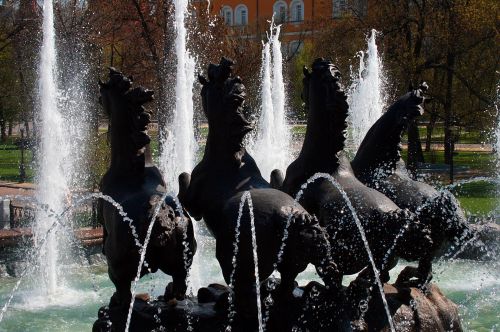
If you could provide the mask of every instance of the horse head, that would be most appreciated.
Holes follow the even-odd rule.
[[[417,89],[413,89],[401,97],[393,104],[388,109],[375,123],[370,129],[363,140],[353,161],[353,167],[361,170],[367,168],[371,170],[379,169],[385,173],[390,173],[395,168],[397,163],[401,158],[401,139],[403,134],[407,127],[409,121],[423,114],[426,100],[429,100],[424,95],[428,89],[428,85],[423,81]]]
[[[347,97],[341,86],[340,81],[341,75],[337,67],[331,61],[319,58],[314,61],[311,72],[304,66],[304,73],[302,97],[305,104],[305,108],[308,118],[308,127],[303,149],[304,154],[308,151],[312,153],[316,153],[314,146],[319,147],[329,155],[333,155],[344,149],[345,131],[347,127],[346,119],[348,115],[348,110]]]
[[[246,93],[241,78],[232,76],[233,61],[223,57],[219,64],[210,64],[208,68],[208,79],[199,75],[199,80],[203,87],[201,91],[203,109],[209,124],[209,133],[205,155],[218,151],[225,154],[238,155],[243,148],[243,139],[245,135],[253,129],[251,122],[246,119],[243,113]]]
[[[428,89],[428,86],[426,82],[422,82],[415,90],[411,86],[409,92],[399,98],[386,112],[390,114],[392,113],[397,114],[399,120],[398,124],[406,124],[408,121],[424,114],[424,103],[430,99],[425,97],[425,93]]]
[[[100,102],[109,118],[112,156],[111,164],[111,168],[119,168],[126,167],[121,170],[127,170],[126,164],[132,165],[132,171],[136,171],[144,168],[145,158],[145,148],[150,142],[150,138],[147,133],[147,128],[151,118],[151,114],[144,109],[144,104],[153,100],[153,92],[142,87],[138,87],[131,89],[132,83],[132,78],[127,77],[120,72],[113,68],[109,68],[109,82],[99,82],[100,88]]]

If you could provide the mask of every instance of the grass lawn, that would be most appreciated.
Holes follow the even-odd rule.
[[[497,193],[499,189],[497,185],[493,183],[482,181],[478,181],[476,182],[468,183],[455,187],[452,191],[460,201],[461,205],[468,214],[477,215],[487,215],[493,212],[498,206],[500,201]]]
[[[498,207],[499,203],[499,199],[496,197],[459,197],[460,204],[467,214],[485,216],[490,214]]]
[[[5,144],[0,144],[0,180],[9,181],[19,181],[19,168],[21,157],[21,152],[15,144],[14,145],[15,139],[10,137]],[[31,168],[32,154],[30,150],[25,150],[25,156],[24,154],[26,171],[27,181],[32,180],[33,176],[33,172]]]
[[[484,134],[477,130],[468,130],[462,129],[459,133],[459,138],[458,143],[462,143],[467,144],[467,143],[478,144],[485,140]],[[434,128],[432,135],[432,142],[441,143],[444,141],[444,126],[439,126]],[[422,141],[424,142],[427,136],[427,128],[424,126],[419,126],[419,134]]]
[[[475,183],[465,184],[453,189],[454,193],[460,201],[463,207],[469,214],[480,215],[486,215],[492,212],[497,206],[499,201],[497,191],[497,187],[495,184],[483,182],[473,182]],[[491,176],[495,173],[496,168],[495,163],[495,156],[493,153],[480,151],[459,151],[454,158],[454,162],[456,166],[466,166],[472,170],[477,170],[479,174],[485,174]],[[0,144],[0,180],[13,181],[19,181],[19,164],[21,155],[20,151],[15,144],[15,138],[9,138],[5,144]],[[444,164],[444,151],[432,151],[430,152],[424,152],[425,161],[429,163]],[[25,159],[28,181],[33,179],[33,170],[30,168],[32,159],[31,151],[25,150]],[[151,148],[154,156],[158,157],[158,137],[156,132],[150,132],[151,140]],[[293,127],[292,133],[299,136],[305,134],[306,129],[306,125],[297,125]],[[208,131],[208,127],[204,126],[199,129],[203,139],[207,137]],[[203,152],[203,146],[200,146],[199,157],[200,159]],[[437,128],[436,135],[440,135],[440,128]],[[406,151],[403,151],[403,158],[406,158]],[[421,128],[421,133],[425,133],[425,128]],[[477,133],[476,138],[479,137]]]
[[[496,155],[490,152],[478,151],[460,151],[455,153],[453,161],[455,166],[466,166],[472,169],[480,171],[483,173],[494,175],[496,166],[495,163]],[[423,152],[425,161],[426,163],[437,164],[444,164],[444,151],[431,151],[429,152]],[[402,156],[404,160],[407,160],[407,150],[402,150]]]

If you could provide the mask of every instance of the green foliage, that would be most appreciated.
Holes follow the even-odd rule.
[[[464,166],[481,174],[494,174],[495,168],[495,162],[496,158],[494,154],[490,152],[478,151],[460,151],[455,153],[454,158],[454,166]],[[433,150],[429,152],[424,152],[424,158],[426,163],[435,164],[444,164],[444,150]],[[402,150],[402,156],[404,160],[407,160],[407,150]]]
[[[459,200],[462,207],[468,215],[476,215],[485,216],[489,215],[498,207],[499,201],[497,197],[458,197]]]
[[[483,181],[476,181],[469,183],[463,184],[458,186],[453,189],[453,193],[458,196],[462,198],[490,198],[495,197],[499,189],[497,184],[491,182]]]
[[[109,167],[110,161],[111,156],[110,147],[108,143],[108,136],[107,132],[100,132],[92,138],[91,143],[91,147],[89,150],[88,163],[87,167],[89,171],[89,174],[87,187],[97,189],[102,177],[105,173]]]
[[[7,181],[13,181],[17,182],[20,181],[19,172],[20,172],[21,152],[15,144],[15,138],[8,138],[5,143],[0,145],[0,180]],[[26,181],[32,181],[34,174],[32,167],[33,156],[31,150],[25,150],[24,155],[26,175]]]
[[[309,67],[313,60],[313,44],[309,42],[305,42],[302,49],[298,53],[293,59],[293,65],[291,69],[290,76],[291,76],[290,91],[292,91],[290,103],[291,109],[291,115],[297,119],[304,120],[306,116],[301,95],[302,95],[303,83],[302,85],[303,75],[303,66]]]

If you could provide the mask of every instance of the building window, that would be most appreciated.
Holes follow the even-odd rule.
[[[248,10],[247,6],[243,5],[238,5],[235,10],[235,25],[237,25],[244,26],[248,24]]]
[[[291,41],[288,46],[288,53],[289,57],[291,57],[295,56],[300,53],[303,49],[303,45],[302,41],[298,40],[294,40],[296,41]]]
[[[333,17],[335,18],[339,18],[341,17],[347,12],[348,8],[347,0],[333,0]]]
[[[278,23],[283,23],[287,21],[287,3],[281,0],[274,3],[273,10],[274,18],[277,24]]]
[[[231,26],[233,23],[233,13],[232,8],[228,6],[224,6],[221,11],[221,16],[223,17],[225,24]]]
[[[291,21],[296,22],[300,22],[304,20],[304,4],[302,0],[294,0],[291,4]]]

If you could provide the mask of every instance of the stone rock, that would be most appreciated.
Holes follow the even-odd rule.
[[[500,225],[491,222],[484,224],[470,224],[471,230],[476,234],[477,240],[467,245],[457,256],[458,258],[476,260],[492,260],[497,258],[500,253]]]
[[[11,262],[8,262],[6,265],[7,273],[12,277],[13,277],[17,278],[21,276],[23,272],[27,265],[27,263],[22,261],[15,261]]]
[[[102,265],[106,264],[106,257],[101,253],[97,253],[88,256],[88,263],[91,265]]]
[[[0,277],[8,277],[9,275],[8,270],[6,264],[0,264]]]
[[[415,288],[399,288],[394,285],[385,284],[384,290],[396,330],[408,332],[433,331],[440,331],[461,332],[462,330],[457,305],[445,297],[438,287],[431,283],[426,294]],[[386,315],[380,301],[370,301],[370,307],[364,319],[364,328],[359,331],[390,331],[387,321]]]
[[[348,288],[342,289],[346,297],[340,300],[322,284],[311,281],[307,286],[296,288],[292,298],[276,300],[271,308],[271,314],[266,326],[266,331],[272,332],[291,331],[367,331],[390,331],[385,312],[377,292],[372,291],[372,299],[367,303],[365,315],[360,320],[360,312],[358,306],[352,306],[361,298],[351,298],[354,293]],[[136,298],[130,329],[135,332],[150,331],[178,331],[217,332],[226,330],[228,313],[227,306],[220,306],[229,293],[227,286],[213,284],[199,290],[199,299],[194,298],[181,301],[166,301],[161,297],[154,301],[146,302],[147,297]],[[457,306],[443,295],[436,285],[430,283],[425,294],[416,288],[407,288],[386,284],[384,289],[395,326],[397,331],[413,332],[428,331],[447,331],[462,332]],[[103,307],[99,310],[98,318],[93,327],[93,332],[106,332],[123,331],[126,321],[127,309]],[[256,331],[257,316],[241,318],[232,325],[232,331],[245,332]],[[263,291],[263,308],[268,295]]]
[[[227,295],[230,291],[230,289],[226,286],[218,284],[211,284],[207,287],[199,288],[197,298],[199,303],[201,303],[218,302],[220,298],[224,295]]]

